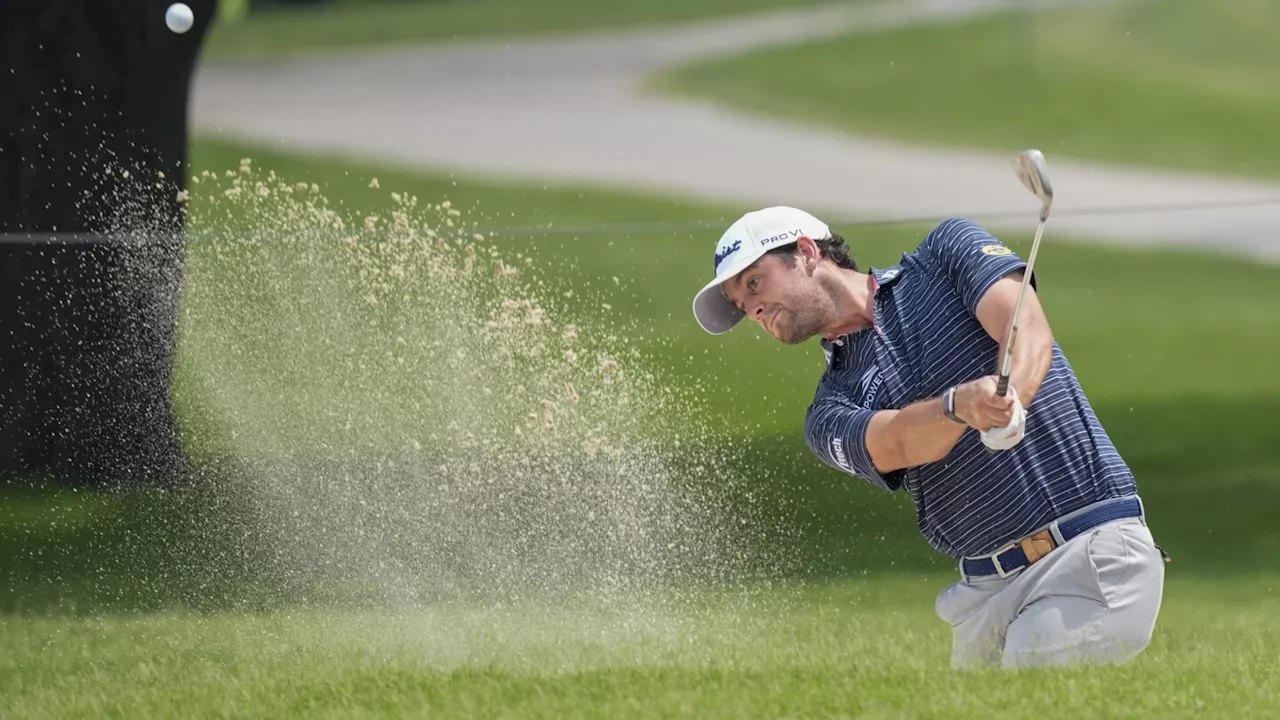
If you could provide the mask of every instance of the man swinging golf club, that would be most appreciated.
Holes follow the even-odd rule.
[[[818,337],[827,361],[803,428],[810,449],[827,465],[913,497],[920,533],[937,550],[958,560],[960,577],[937,596],[936,612],[953,627],[952,667],[1057,665],[1075,662],[1128,662],[1150,642],[1162,599],[1165,557],[1149,530],[1133,476],[1096,417],[1037,300],[1033,261],[1052,195],[1041,155],[1032,150],[1019,157],[1021,179],[1046,202],[1029,264],[978,225],[960,218],[942,222],[896,266],[862,271],[852,259],[843,239],[811,214],[786,206],[748,212],[726,230],[715,248],[715,278],[697,293],[692,308],[705,331],[721,335],[747,317],[787,345]],[[1016,334],[1016,353],[1003,352]]]

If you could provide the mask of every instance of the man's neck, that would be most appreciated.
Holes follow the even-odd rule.
[[[830,342],[840,337],[865,330],[874,326],[874,297],[877,285],[873,274],[840,268],[834,278],[833,289],[840,312],[836,321],[822,334]]]

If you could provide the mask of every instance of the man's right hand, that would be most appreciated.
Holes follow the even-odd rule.
[[[980,431],[1008,426],[1012,422],[1015,406],[1015,397],[1010,387],[1010,394],[1002,397],[996,394],[997,378],[993,376],[987,376],[957,386],[955,396],[955,414],[970,426]]]
[[[937,397],[914,403],[901,409],[874,411],[860,410],[864,415],[870,413],[865,432],[866,452],[876,471],[882,475],[900,469],[940,461],[945,458],[968,427],[983,431],[1011,426],[1014,416],[1016,395],[1011,387],[1009,396],[1001,397],[996,394],[996,377],[983,377],[956,387],[955,414],[965,425],[941,417],[939,409],[942,399]],[[814,415],[830,426],[833,418],[848,417],[853,414],[841,405],[830,400]],[[999,439],[998,445],[1010,439]]]

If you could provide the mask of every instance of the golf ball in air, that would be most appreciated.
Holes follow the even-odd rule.
[[[165,15],[165,20],[167,25],[170,30],[176,33],[185,33],[192,27],[194,20],[194,16],[191,9],[187,4],[179,2],[171,4],[167,9]]]

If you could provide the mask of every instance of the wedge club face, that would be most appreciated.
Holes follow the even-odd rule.
[[[1050,180],[1047,166],[1043,154],[1038,149],[1030,149],[1017,154],[1013,164],[1015,173],[1024,186],[1041,200],[1043,207],[1041,213],[1041,220],[1047,219],[1053,199],[1053,188]]]

